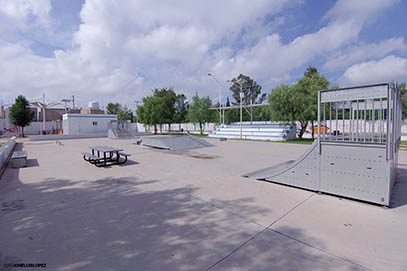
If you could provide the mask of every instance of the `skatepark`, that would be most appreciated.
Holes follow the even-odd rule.
[[[14,169],[9,165],[3,175],[0,190],[1,213],[0,238],[7,246],[0,249],[0,262],[46,263],[49,270],[249,270],[292,269],[311,270],[405,270],[407,262],[405,258],[407,210],[407,152],[400,150],[398,175],[393,191],[392,208],[387,208],[273,183],[250,180],[240,176],[257,168],[262,168],[299,157],[310,146],[267,142],[206,140],[215,146],[180,152],[157,149],[135,144],[130,140],[99,139],[64,140],[60,145],[54,141],[18,142],[16,149],[24,149],[28,155],[27,168]],[[126,164],[99,168],[83,161],[80,152],[94,144],[114,144],[132,155]]]
[[[51,270],[329,270],[405,270],[407,266],[405,257],[407,212],[407,152],[399,150],[400,138],[400,95],[391,85],[384,84],[372,86],[351,89],[320,92],[318,126],[336,123],[336,133],[318,129],[317,139],[310,145],[256,141],[221,140],[214,138],[200,139],[189,136],[148,136],[136,141],[132,139],[89,138],[33,141],[25,139],[11,139],[1,149],[26,152],[27,157],[25,167],[16,167],[16,159],[7,164],[0,183],[0,240],[8,245],[0,247],[0,265],[10,270],[9,265],[21,263],[40,264]],[[338,129],[340,121],[352,124]],[[83,153],[90,148],[93,154]],[[98,152],[104,152],[103,160]],[[342,109],[342,119],[338,113]]]

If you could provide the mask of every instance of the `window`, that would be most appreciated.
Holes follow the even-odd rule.
[[[93,121],[93,126],[97,126],[98,122],[97,124],[97,121]]]

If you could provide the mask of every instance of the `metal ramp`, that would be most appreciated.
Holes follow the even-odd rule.
[[[204,140],[193,136],[185,135],[187,136],[164,136],[144,137],[142,140],[142,145],[156,148],[165,149],[176,151],[182,151],[187,150],[215,146],[211,144]]]
[[[366,86],[320,91],[318,95],[318,135],[311,148],[295,161],[290,161],[268,168],[259,170],[243,175],[245,177],[273,182],[360,200],[387,206],[390,205],[392,190],[395,181],[398,156],[398,149],[401,137],[401,94],[396,84],[379,84]]]
[[[292,160],[267,168],[259,170],[243,175],[245,177],[260,180],[270,181],[312,190],[317,190],[318,185],[317,180],[317,169],[318,160],[317,145],[318,147],[317,141],[315,141],[308,150],[296,160]]]
[[[113,120],[108,123],[108,137],[112,139],[136,139],[141,136],[151,135],[151,132],[140,132],[137,130],[137,126],[133,126],[131,122],[129,121],[117,120]]]

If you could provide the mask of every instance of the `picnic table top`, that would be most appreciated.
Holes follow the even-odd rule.
[[[114,152],[121,151],[124,149],[116,148],[118,147],[102,146],[90,146],[89,148],[97,151],[104,152]]]
[[[15,151],[14,153],[13,151],[12,158],[13,159],[22,158],[26,158],[27,156],[27,152],[23,151]]]

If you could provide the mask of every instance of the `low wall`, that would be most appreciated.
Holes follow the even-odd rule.
[[[12,137],[12,138],[8,140],[5,144],[0,147],[0,179],[1,177],[1,176],[13,149],[16,143],[16,137]]]
[[[29,136],[29,140],[31,141],[35,141],[54,140],[58,140],[75,139],[94,138],[105,138],[107,137],[107,133],[99,133],[97,134],[89,134],[69,135],[52,134],[48,135],[39,135]]]

